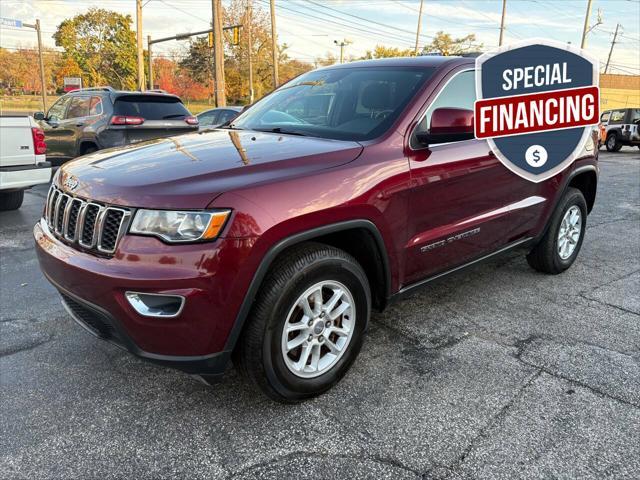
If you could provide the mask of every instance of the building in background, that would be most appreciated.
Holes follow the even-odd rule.
[[[601,111],[617,108],[632,107],[640,107],[640,75],[600,74],[600,85]]]

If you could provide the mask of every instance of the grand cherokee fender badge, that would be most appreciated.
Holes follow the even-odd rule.
[[[62,184],[65,189],[69,191],[73,191],[77,187],[79,183],[77,178],[73,175],[65,175]]]
[[[421,252],[424,253],[437,248],[441,247],[459,240],[473,236],[480,232],[480,226],[471,230],[467,231],[448,237],[445,239],[421,247]]]
[[[475,137],[479,139],[487,139],[489,146],[498,159],[515,174],[533,182],[541,182],[557,174],[569,166],[584,148],[592,132],[592,126],[598,123],[599,118],[598,61],[586,55],[584,51],[567,45],[541,39],[534,39],[503,47],[494,52],[486,53],[476,59],[476,88],[477,98],[474,117]]]

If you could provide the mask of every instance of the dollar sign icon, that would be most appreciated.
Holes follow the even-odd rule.
[[[525,155],[525,159],[528,165],[532,167],[537,168],[542,167],[546,163],[548,155],[546,150],[543,146],[539,145],[532,145],[526,150]]]

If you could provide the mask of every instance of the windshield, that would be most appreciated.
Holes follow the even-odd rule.
[[[314,71],[303,75],[286,84],[253,106],[234,121],[230,128],[237,128],[345,140],[370,140],[383,134],[394,122],[413,96],[433,73],[434,68],[364,67],[354,67]]]

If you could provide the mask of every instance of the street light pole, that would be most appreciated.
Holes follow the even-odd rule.
[[[342,64],[344,60],[344,47],[350,44],[352,42],[345,40],[340,41],[334,40],[335,44],[340,47],[340,64]]]

